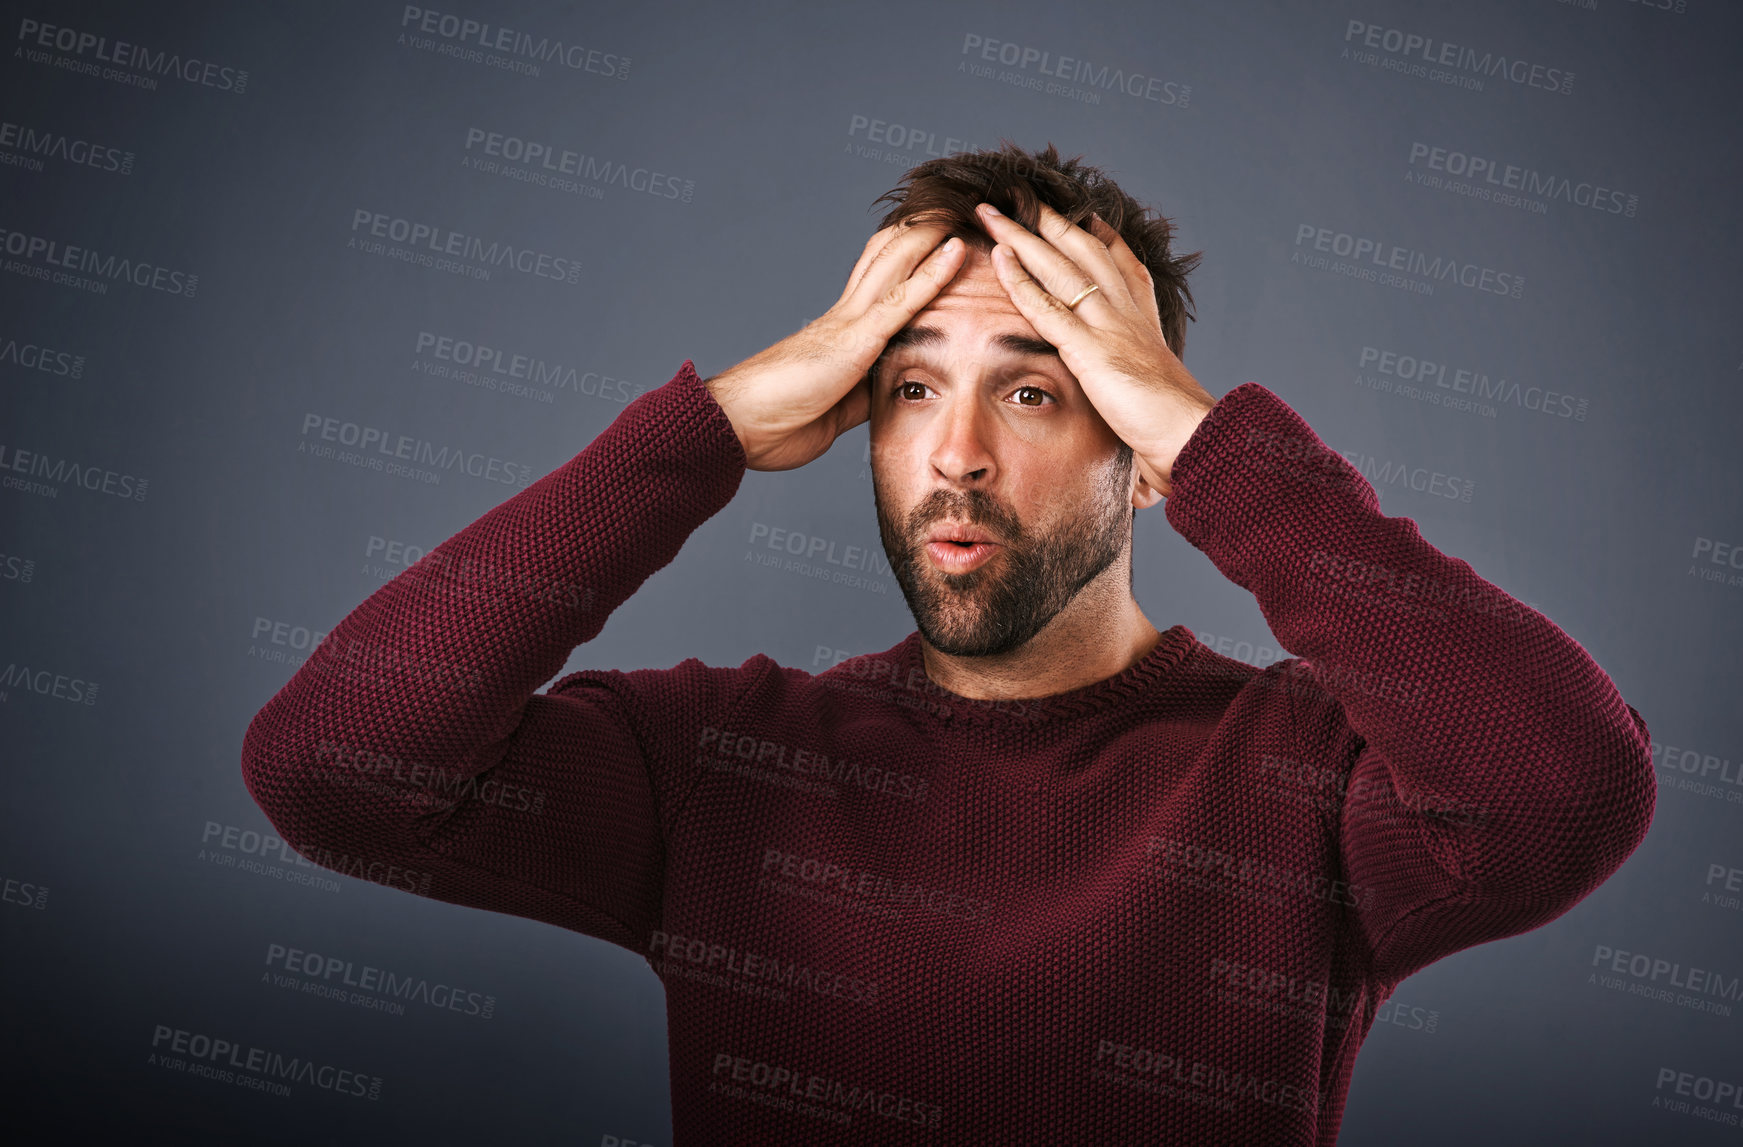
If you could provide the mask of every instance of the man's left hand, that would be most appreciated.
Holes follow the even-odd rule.
[[[1014,304],[1041,337],[1053,344],[1092,405],[1118,437],[1132,448],[1141,478],[1166,497],[1172,490],[1171,469],[1177,455],[1216,401],[1186,369],[1164,339],[1151,274],[1114,229],[1098,217],[1089,221],[1093,233],[1071,223],[1043,202],[1036,234],[984,204],[976,208],[984,228],[1000,246],[993,251],[993,268]],[[1099,287],[1070,309],[1065,304],[1092,283]]]

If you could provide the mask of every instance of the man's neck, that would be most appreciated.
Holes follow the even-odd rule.
[[[964,657],[941,653],[921,636],[921,649],[927,676],[937,685],[966,698],[993,700],[1033,699],[1078,689],[1119,674],[1152,652],[1161,636],[1127,592],[1123,603],[1113,608],[1097,608],[1080,597],[1023,646],[998,656]]]

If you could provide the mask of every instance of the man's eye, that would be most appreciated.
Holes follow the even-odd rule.
[[[899,398],[917,400],[923,398],[927,385],[919,380],[905,380],[895,384],[894,393]],[[1019,388],[1013,393],[1020,396],[1027,392],[1037,396],[1038,401],[1026,401],[1020,398],[1017,404],[1032,407],[1055,403],[1056,399],[1046,391],[1036,386],[1028,385]],[[919,388],[917,392],[909,388]]]

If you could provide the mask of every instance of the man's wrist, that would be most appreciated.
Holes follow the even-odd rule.
[[[1171,487],[1174,479],[1173,469],[1178,458],[1215,406],[1215,400],[1204,398],[1184,398],[1178,413],[1168,421],[1168,428],[1163,437],[1151,444],[1140,454],[1151,469]]]

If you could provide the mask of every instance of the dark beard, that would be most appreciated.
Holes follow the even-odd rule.
[[[1131,468],[1116,461],[1096,491],[1086,514],[1068,521],[1050,535],[1034,536],[984,491],[933,491],[911,510],[905,534],[896,528],[881,499],[874,470],[874,500],[881,539],[892,570],[923,638],[941,653],[966,657],[999,655],[1021,647],[1043,629],[1088,584],[1119,558],[1133,522],[1128,487]],[[949,518],[965,520],[1001,538],[1002,548],[978,568],[956,575],[934,569],[925,553],[925,536],[936,521]],[[1120,451],[1120,458],[1130,459],[1129,448]]]

